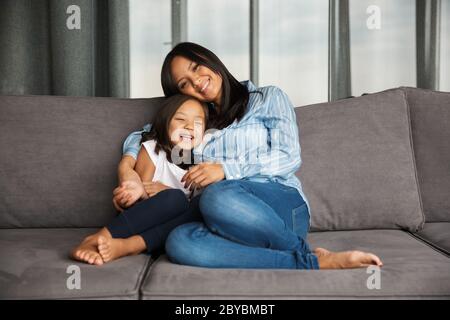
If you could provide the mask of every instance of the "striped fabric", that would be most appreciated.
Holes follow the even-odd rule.
[[[213,162],[222,163],[226,179],[244,179],[261,182],[274,181],[287,186],[296,188],[307,204],[310,210],[309,202],[303,192],[301,183],[295,175],[301,164],[299,137],[295,113],[291,102],[286,94],[279,87],[271,86],[257,88],[251,81],[242,82],[249,88],[250,98],[247,108],[247,112],[239,122],[236,121],[222,130],[208,130],[205,135],[203,143],[194,150],[195,162]],[[140,147],[139,144],[142,132],[150,130],[150,125],[146,125],[143,130],[131,133],[123,144],[123,155],[130,155],[136,158]]]

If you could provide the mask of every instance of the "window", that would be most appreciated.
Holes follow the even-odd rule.
[[[188,41],[197,43],[209,49],[217,55],[236,79],[240,81],[249,79],[249,1],[235,0],[188,0]]]
[[[440,62],[440,85],[439,87],[440,91],[446,91],[450,92],[450,1],[441,1],[441,33],[440,37],[441,41]]]
[[[171,50],[171,1],[147,0],[130,0],[130,96],[133,98],[162,96],[163,92],[160,82],[160,74],[163,61],[166,55]]]
[[[357,96],[363,94],[400,86],[416,86],[415,7],[415,1],[405,0],[350,0],[349,5],[350,15],[351,69],[352,95]],[[376,6],[380,11],[380,29],[369,29],[366,23],[374,11],[366,12],[369,6]]]
[[[276,85],[286,92],[295,106],[327,101],[328,80],[328,0],[317,0],[313,1],[307,0],[265,0],[259,2],[260,10],[260,37],[259,42],[260,60],[259,75],[260,85]]]

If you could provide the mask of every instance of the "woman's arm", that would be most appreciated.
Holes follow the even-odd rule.
[[[256,161],[249,163],[224,163],[222,164],[225,175],[227,179],[232,179],[249,177],[257,175],[262,175],[271,177],[276,176],[284,176],[295,173],[299,168],[301,164],[301,150],[299,140],[299,133],[294,108],[286,93],[277,87],[272,87],[269,93],[270,100],[261,111],[264,124],[268,130],[270,139],[270,149],[266,152],[259,153]]]
[[[262,175],[270,177],[277,176],[285,176],[295,173],[301,164],[299,137],[295,113],[292,103],[286,94],[280,89],[276,87],[272,87],[270,91],[266,93],[269,100],[265,103],[263,108],[258,111],[270,137],[270,149],[265,152],[258,153],[257,157],[257,161],[245,162],[234,161],[217,164],[204,163],[194,166],[181,180],[186,182],[186,186],[204,187],[209,184],[224,179],[240,179],[258,175]]]

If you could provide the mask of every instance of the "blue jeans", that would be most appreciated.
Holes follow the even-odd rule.
[[[246,180],[226,180],[214,184],[207,187],[200,198],[200,210],[205,222],[193,222],[176,227],[169,235],[166,242],[166,253],[171,261],[178,264],[204,267],[221,268],[256,268],[279,269],[319,269],[318,259],[311,251],[306,241],[307,234],[309,227],[309,213],[305,202],[296,189],[274,182],[254,182]]]

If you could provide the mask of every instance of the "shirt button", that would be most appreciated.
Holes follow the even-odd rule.
[[[236,178],[240,178],[242,176],[240,174],[236,174]]]

